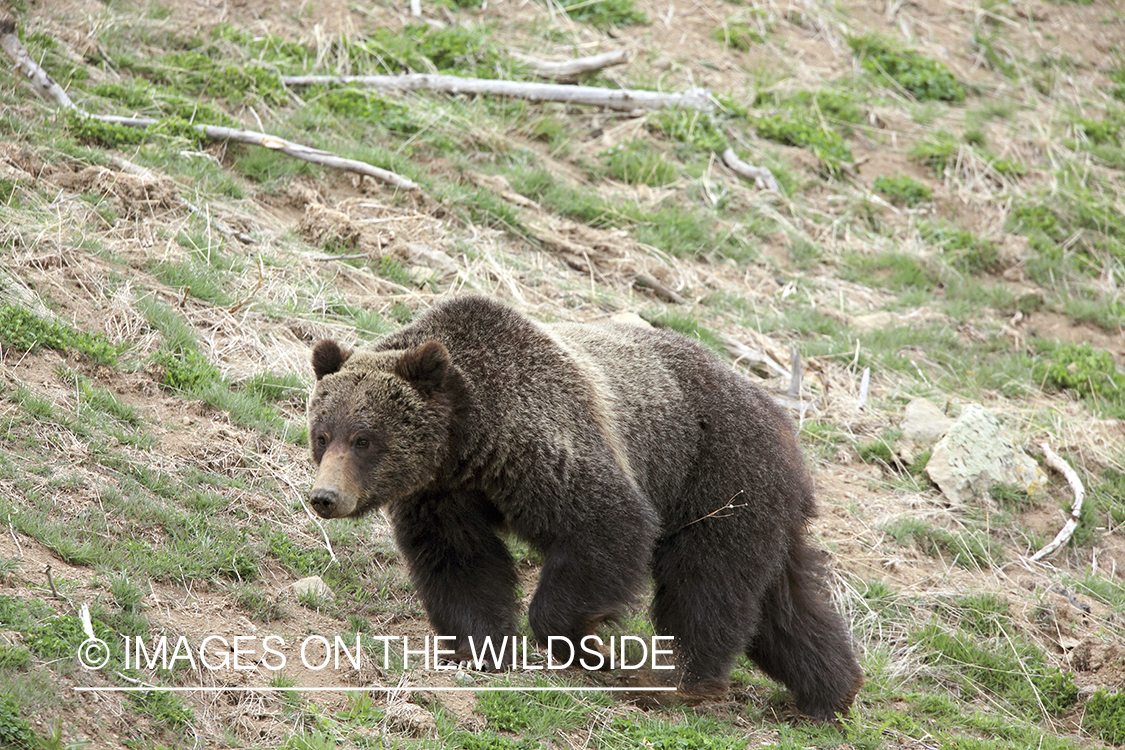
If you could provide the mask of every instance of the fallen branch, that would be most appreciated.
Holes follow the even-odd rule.
[[[508,52],[510,56],[523,64],[536,76],[562,83],[569,84],[575,82],[580,76],[613,66],[628,63],[629,55],[625,49],[597,55],[577,58],[563,62],[544,61],[515,52]]]
[[[599,106],[622,111],[651,110],[675,108],[711,111],[714,106],[709,91],[699,88],[691,89],[683,93],[669,93],[646,90],[617,89],[545,83],[533,83],[428,74],[404,74],[399,75],[345,76],[282,76],[281,83],[290,86],[325,85],[356,85],[384,92],[436,91],[451,94],[484,94],[525,99],[529,101],[549,101],[577,105]]]
[[[294,158],[363,175],[404,190],[416,191],[421,189],[418,184],[397,174],[360,161],[344,158],[330,152],[310,147],[269,134],[215,125],[198,124],[191,127],[211,140],[229,140],[245,143],[279,151]],[[136,118],[106,115],[91,115],[96,119],[104,122],[143,129],[158,124],[158,120],[147,118]]]
[[[761,189],[765,189],[775,192],[780,192],[780,188],[776,179],[768,168],[753,166],[741,160],[736,154],[732,148],[728,148],[722,152],[721,157],[725,165],[737,174],[755,182],[755,186]]]
[[[651,290],[655,296],[667,302],[675,304],[683,304],[685,301],[683,297],[666,285],[661,282],[656,278],[644,273],[640,273],[633,279],[633,286],[638,288]]]
[[[1077,474],[1067,462],[1051,450],[1048,444],[1044,441],[1041,445],[1047,465],[1059,472],[1066,478],[1074,493],[1075,499],[1071,509],[1070,516],[1053,540],[1029,558],[1033,563],[1053,554],[1068,541],[1079,524],[1085,493],[1083,485]]]
[[[798,347],[794,345],[790,345],[789,350],[791,370],[790,375],[790,383],[787,391],[787,395],[795,399],[800,400],[804,371]]]
[[[75,109],[75,106],[65,90],[54,81],[34,60],[20,42],[16,34],[16,23],[14,19],[6,18],[0,21],[0,48],[12,59],[14,69],[25,77],[36,95],[47,100],[53,100],[66,109]]]
[[[759,363],[773,370],[775,374],[782,376],[789,376],[790,372],[769,355],[755,350],[738,340],[724,334],[720,334],[724,347],[735,359],[734,364],[744,361]]]
[[[215,140],[234,140],[280,151],[289,156],[321,165],[357,173],[404,190],[420,190],[420,186],[409,179],[366,163],[341,157],[332,153],[295,143],[269,134],[211,125],[192,125],[192,127],[206,137]],[[40,97],[54,102],[62,108],[99,121],[143,129],[157,124],[158,120],[147,118],[133,118],[90,114],[77,107],[67,94],[32,58],[17,37],[15,20],[9,18],[0,20],[0,47],[11,59],[16,69],[31,82],[33,91]]]

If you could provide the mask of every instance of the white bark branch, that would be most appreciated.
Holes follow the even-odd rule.
[[[0,47],[12,60],[14,69],[25,78],[36,95],[47,100],[56,102],[60,106],[66,109],[75,109],[74,104],[64,89],[56,83],[30,55],[20,42],[16,33],[16,24],[12,18],[0,19]]]
[[[1075,497],[1069,518],[1053,540],[1029,558],[1033,563],[1053,554],[1067,542],[1073,534],[1079,523],[1085,495],[1085,489],[1078,475],[1066,461],[1052,451],[1045,441],[1041,446],[1048,466],[1063,474],[1073,490]]]
[[[211,140],[231,140],[276,150],[294,158],[371,177],[376,180],[406,190],[420,190],[420,185],[395,173],[374,166],[367,163],[342,157],[332,153],[293,142],[271,134],[213,125],[197,124],[191,127]],[[143,129],[158,124],[158,120],[147,118],[136,118],[108,115],[90,115],[95,119],[108,123]]]
[[[399,75],[347,76],[282,76],[282,83],[289,86],[300,86],[322,84],[356,85],[385,92],[436,91],[451,94],[484,94],[525,99],[529,101],[549,101],[577,105],[599,106],[622,111],[653,110],[671,108],[711,111],[715,106],[707,89],[695,88],[682,93],[669,93],[646,90],[617,89],[545,83],[533,83],[429,74],[404,74]]]
[[[733,171],[743,177],[753,180],[759,189],[765,189],[775,192],[780,192],[780,188],[776,179],[768,168],[753,166],[741,160],[736,154],[732,148],[728,148],[720,155],[725,165]]]
[[[592,56],[577,58],[562,62],[544,61],[515,52],[507,53],[513,58],[524,64],[535,76],[556,81],[560,83],[572,83],[584,74],[594,72],[608,67],[628,63],[629,53],[624,49]]]
[[[420,190],[420,186],[409,179],[366,163],[342,157],[326,151],[309,147],[268,134],[219,126],[198,124],[192,127],[208,138],[216,140],[233,140],[278,150],[289,156],[325,166],[357,173],[404,190]],[[36,94],[57,104],[62,108],[103,122],[144,129],[157,124],[158,120],[147,118],[133,118],[105,115],[92,115],[77,107],[63,89],[34,61],[18,39],[14,19],[2,19],[0,23],[0,48],[11,58],[16,69],[30,81]]]

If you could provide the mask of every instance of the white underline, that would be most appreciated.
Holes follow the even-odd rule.
[[[462,686],[452,687],[407,686],[327,687],[306,687],[234,686],[230,687],[212,686],[184,687],[143,686],[115,687],[78,686],[73,689],[78,692],[279,692],[388,692],[416,690],[438,692],[488,692],[492,691],[507,692],[641,692],[674,691],[676,687],[517,687],[513,686],[483,687]]]

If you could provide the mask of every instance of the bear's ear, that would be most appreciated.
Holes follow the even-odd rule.
[[[403,354],[395,366],[395,374],[407,381],[423,394],[429,395],[444,384],[451,363],[448,351],[439,341],[428,341],[420,346]]]
[[[343,365],[352,354],[350,350],[341,347],[335,340],[325,339],[318,342],[315,346],[312,353],[312,365],[317,381],[340,370]]]

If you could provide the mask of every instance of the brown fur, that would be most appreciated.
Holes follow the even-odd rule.
[[[310,403],[310,440],[320,469],[310,500],[323,517],[356,516],[385,506],[433,627],[442,635],[456,636],[461,655],[468,654],[467,639],[515,634],[515,566],[498,532],[506,528],[539,549],[545,558],[528,619],[538,640],[560,635],[576,642],[604,618],[618,616],[635,600],[647,577],[654,578],[653,621],[659,633],[674,636],[680,685],[694,695],[723,692],[734,656],[744,652],[793,692],[799,710],[818,719],[846,711],[863,680],[845,623],[827,599],[822,564],[807,544],[806,523],[814,511],[813,490],[789,418],[769,397],[700,346],[672,332],[617,325],[542,325],[487,299],[468,297],[446,302],[365,352],[349,353],[334,342],[320,342],[312,355],[318,382]]]

